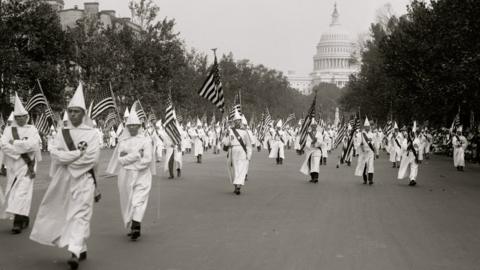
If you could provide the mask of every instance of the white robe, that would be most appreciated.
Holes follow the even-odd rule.
[[[399,132],[396,136],[394,133],[391,133],[389,139],[389,161],[392,162],[397,162],[401,160],[401,156],[402,152],[401,147],[401,143],[403,140],[403,135],[400,133]],[[395,142],[395,138],[397,139]],[[397,143],[398,141],[398,145]]]
[[[133,220],[138,222],[142,222],[148,202],[152,180],[152,174],[151,165],[154,160],[154,147],[151,140],[148,136],[139,135],[126,138],[119,142],[117,156],[112,156],[112,159],[116,158],[120,164],[117,171],[113,170],[111,166],[107,169],[107,173],[118,174],[118,186],[122,216],[126,228],[128,228]],[[128,154],[122,157],[119,153],[126,152]]]
[[[317,140],[312,146],[312,138],[308,133],[307,135],[305,147],[307,149],[305,159],[301,167],[300,172],[306,175],[308,175],[313,172],[319,173],[320,169],[320,164],[322,156],[322,152],[321,147],[323,144],[323,135],[319,132],[315,132],[315,136]]]
[[[412,180],[416,180],[418,172],[418,164],[415,160],[415,156],[411,150],[407,150],[408,144],[408,139],[406,138],[401,142],[402,150],[402,158],[401,160],[397,178],[400,179],[404,179],[409,166],[410,166],[410,172],[409,179]],[[417,138],[415,138],[413,142],[413,146],[416,151],[417,155],[419,155],[420,144],[420,140],[417,136]]]
[[[191,137],[193,141],[193,154],[194,156],[203,155],[204,147],[204,138],[205,134],[201,128],[199,129],[191,129],[189,130],[189,134]]]
[[[285,159],[285,155],[284,150],[286,140],[285,136],[285,132],[281,130],[279,131],[275,130],[272,134],[273,134],[273,138],[270,142],[271,146],[271,150],[269,156],[269,158],[275,158],[279,157],[283,159]]]
[[[358,157],[357,164],[355,172],[355,176],[362,176],[366,167],[366,173],[374,173],[374,152],[375,148],[372,150],[368,144],[368,140],[373,147],[373,134],[370,132],[362,132],[355,135],[359,138],[356,141],[359,156]],[[367,139],[366,141],[365,136]]]
[[[464,154],[466,149],[468,145],[468,142],[466,138],[462,135],[453,135],[452,142],[452,143],[454,150],[453,154],[454,166],[456,167],[460,166],[464,167],[465,165]]]
[[[168,174],[169,167],[168,169],[170,159],[173,153],[173,170],[182,169],[183,165],[183,160],[182,151],[178,149],[178,146],[174,145],[174,144],[170,137],[164,132],[161,134],[165,141],[165,147],[166,151],[164,165],[164,172]],[[183,141],[183,139],[180,144],[181,146]]]
[[[251,142],[247,132],[245,130],[237,129],[238,134],[242,139],[244,143],[246,148],[246,153],[239,141],[234,135],[233,131],[229,128],[228,134],[222,141],[223,145],[229,147],[228,151],[227,166],[231,183],[235,185],[245,185],[245,178],[248,171],[249,161],[251,159],[252,151]]]
[[[90,222],[93,210],[95,187],[93,178],[89,171],[95,167],[98,162],[100,153],[98,133],[88,125],[83,124],[78,127],[68,126],[73,141],[76,147],[81,141],[85,142],[89,145],[82,156],[80,150],[69,151],[61,132],[58,132],[51,150],[52,158],[50,172],[51,181],[41,203],[30,237],[34,241],[42,244],[63,247],[67,246],[69,251],[73,253],[78,257],[80,253],[87,250],[86,241],[90,234]]]
[[[41,139],[37,130],[33,125],[25,125],[21,127],[14,125],[17,129],[19,140],[14,140],[12,133],[12,126],[6,127],[0,142],[0,147],[4,155],[3,161],[7,169],[7,185],[5,190],[5,194],[0,196],[4,196],[3,203],[0,199],[0,218],[10,218],[15,214],[28,216],[30,212],[33,190],[34,179],[31,179],[28,175],[28,167],[25,161],[21,158],[21,154],[25,153],[29,155],[30,159],[35,160],[35,171],[38,162],[42,159],[40,151]],[[12,139],[13,144],[9,144]]]

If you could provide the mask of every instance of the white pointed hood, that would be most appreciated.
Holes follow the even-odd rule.
[[[19,116],[28,115],[28,113],[24,107],[17,93],[15,91],[15,99],[13,115],[15,116]]]
[[[395,120],[394,125],[394,129],[399,129],[397,122]]]
[[[129,117],[130,113],[128,109],[128,107],[127,107],[124,114],[124,118],[125,118]]]
[[[248,125],[248,121],[246,120],[245,115],[242,115],[242,125]]]
[[[364,127],[370,127],[370,123],[368,119],[368,117],[365,118]]]
[[[83,109],[85,112],[87,111],[85,101],[82,82],[80,82],[70,102],[67,107],[67,108],[71,108],[75,107]]]
[[[283,123],[282,119],[281,119],[277,122],[276,127],[280,127],[281,128],[283,124]]]
[[[14,114],[13,111],[12,111],[9,116],[7,120],[8,121],[13,122],[14,118]]]
[[[130,112],[130,113],[126,122],[126,125],[141,125],[141,121],[140,121],[137,113],[136,110],[132,109]]]
[[[196,126],[198,127],[199,125],[201,128],[202,124],[202,121],[201,123],[200,119],[197,118],[197,122]]]
[[[63,120],[61,121],[69,121],[68,113],[65,111],[63,115]]]
[[[417,128],[417,125],[415,120],[413,123],[412,131],[415,132],[416,132]]]

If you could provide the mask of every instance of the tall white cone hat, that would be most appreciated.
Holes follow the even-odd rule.
[[[130,113],[126,122],[126,125],[141,125],[141,122],[136,111],[137,110],[132,109],[130,112]]]
[[[364,127],[370,127],[370,124],[368,118],[367,117],[365,118]]]
[[[240,116],[240,114],[237,108],[235,108],[234,115],[232,119],[232,121],[238,120],[242,120],[242,116]]]
[[[129,117],[130,113],[128,109],[128,107],[127,107],[124,114],[124,118],[125,118]]]
[[[15,116],[19,116],[28,115],[28,113],[24,107],[17,93],[15,91],[15,99],[13,115]]]
[[[83,109],[85,112],[87,111],[85,103],[85,99],[84,96],[82,83],[80,82],[70,102],[67,107],[67,108],[71,108],[75,107]]]

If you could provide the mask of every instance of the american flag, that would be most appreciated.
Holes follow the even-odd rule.
[[[334,149],[338,147],[338,146],[343,140],[347,132],[348,124],[348,123],[344,121],[343,116],[341,121],[340,128],[337,135],[335,139],[334,145]]]
[[[39,132],[44,134],[48,134],[49,130],[49,125],[48,118],[45,113],[43,113],[38,116],[35,123],[35,126]]]
[[[34,91],[32,96],[25,106],[25,109],[30,112],[31,110],[37,106],[42,105],[46,106],[46,108],[45,113],[47,117],[52,117],[50,118],[54,119],[54,115],[53,112],[50,107],[48,101],[43,93],[43,92],[40,87],[41,87],[39,81],[39,88],[37,92],[36,89],[38,88],[34,88]]]
[[[269,112],[268,108],[266,108],[266,110],[263,117],[264,117],[262,124],[260,128],[260,141],[263,141],[266,133],[268,129],[268,127],[272,121],[273,121]]]
[[[309,110],[302,124],[300,131],[300,138],[299,143],[301,148],[299,149],[303,150],[305,146],[309,127],[311,126],[312,121],[315,117],[316,113],[315,114],[316,100],[317,95],[315,91],[315,95],[313,101]]]
[[[107,114],[107,115],[104,122],[104,125],[107,130],[109,130],[110,129],[106,127],[110,127],[116,124],[117,122],[117,115],[116,111],[112,110]]]
[[[460,107],[452,123],[450,130],[450,132],[453,132],[461,125],[460,120]]]
[[[387,122],[383,130],[384,130],[384,132],[386,135],[387,137],[391,132],[392,134],[393,128],[393,124],[391,120],[387,121]]]
[[[176,114],[175,116],[175,111],[170,95],[167,99],[167,103],[165,121],[164,125],[165,129],[166,132],[171,139],[174,143],[176,145],[180,144],[181,142],[181,135],[176,124],[177,123]]]
[[[240,96],[240,93],[237,93],[234,98],[234,100],[232,108],[230,112],[229,117],[230,120],[233,119],[235,114],[235,110],[239,110],[238,111],[241,117],[242,113],[241,106]]]
[[[292,113],[290,114],[289,114],[282,126],[282,130],[288,123],[289,122],[294,119],[295,119],[295,115],[296,114]]]
[[[110,109],[112,109],[116,110],[114,99],[110,90],[106,89],[104,89],[99,91],[95,98],[95,102],[91,113],[91,119],[95,119],[99,116],[104,112]]]
[[[135,101],[133,106],[132,106],[136,111],[139,118],[141,122],[145,122],[146,118],[147,120],[146,114],[140,102],[140,100],[136,100],[138,101]]]
[[[222,113],[224,110],[224,99],[222,85],[220,78],[217,59],[215,55],[214,63],[208,76],[206,80],[201,88],[198,92],[199,95],[204,98],[210,100]]]
[[[350,124],[352,127],[352,129],[348,139],[347,146],[343,153],[341,158],[341,162],[347,161],[345,159],[350,157],[350,153],[353,149],[353,138],[355,134],[356,130],[358,130],[360,127],[360,120],[358,116],[356,114],[354,120],[350,120]]]

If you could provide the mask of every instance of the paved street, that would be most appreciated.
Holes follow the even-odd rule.
[[[122,224],[115,176],[99,180],[104,199],[95,207],[88,248],[88,260],[80,265],[80,269],[224,270],[267,269],[303,270],[310,269],[344,270],[353,269],[377,270],[394,269],[471,270],[480,268],[480,165],[467,165],[466,172],[460,173],[455,170],[450,159],[442,156],[435,156],[420,166],[418,186],[409,188],[407,180],[396,180],[396,169],[392,169],[384,154],[376,161],[375,186],[362,185],[361,178],[353,176],[353,167],[335,169],[337,152],[331,155],[328,166],[322,167],[319,184],[310,184],[298,170],[304,158],[296,156],[294,151],[288,151],[284,165],[278,166],[262,152],[254,154],[247,184],[241,196],[232,195],[233,187],[228,183],[224,155],[206,154],[203,164],[196,164],[190,155],[185,156],[183,176],[179,179],[169,180],[162,173],[155,178],[140,241],[131,243]],[[42,246],[29,240],[29,230],[20,235],[10,235],[11,221],[0,221],[0,270],[27,269],[67,269],[66,260],[69,255],[65,249]],[[45,161],[41,164],[34,193],[33,211],[36,212],[46,187],[49,158],[45,155]],[[112,152],[106,149],[102,153],[101,176]],[[6,178],[0,178],[0,182],[4,187]]]

